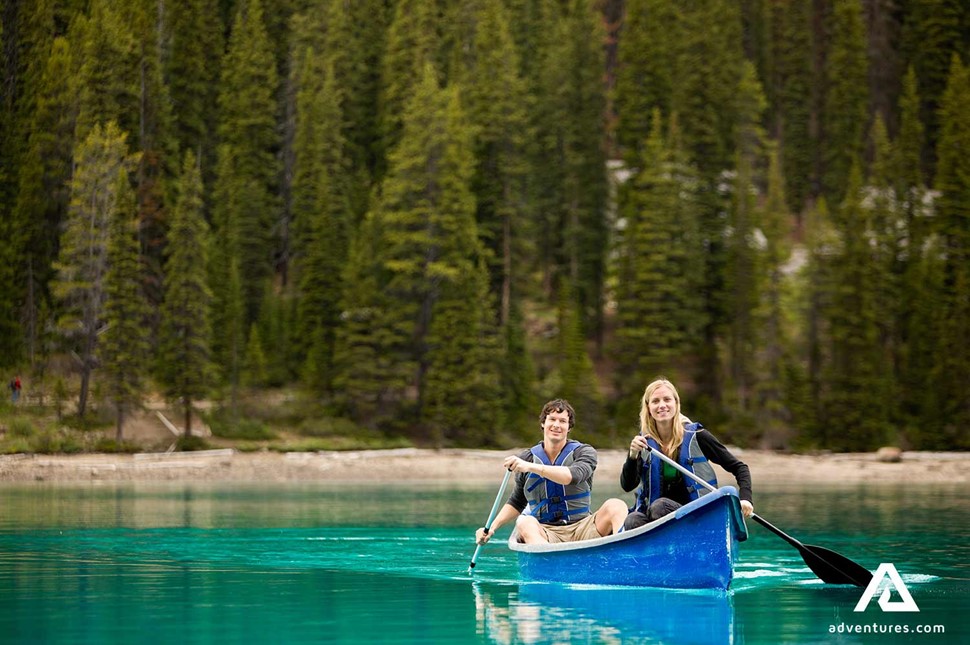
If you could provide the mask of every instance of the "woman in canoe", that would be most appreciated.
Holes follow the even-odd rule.
[[[647,449],[659,450],[701,478],[717,487],[714,471],[709,462],[718,464],[734,476],[738,484],[741,509],[746,517],[753,514],[751,478],[748,466],[739,460],[699,423],[693,423],[682,415],[679,395],[673,383],[661,377],[647,385],[642,398],[640,414],[640,433],[631,440],[628,456],[621,471],[620,484],[624,491],[631,491],[639,485],[635,506],[624,522],[624,530],[630,530],[662,517],[707,492],[704,488],[658,458],[652,458]]]

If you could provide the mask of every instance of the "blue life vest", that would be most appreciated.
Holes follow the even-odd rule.
[[[529,513],[535,517],[543,524],[570,524],[590,514],[591,483],[589,479],[573,484],[563,485],[542,477],[535,473],[528,473],[524,485],[524,493],[529,505]],[[574,451],[583,444],[569,439],[554,463],[550,461],[541,442],[531,449],[532,462],[558,466],[568,466],[574,462]]]
[[[684,423],[685,433],[680,448],[677,461],[682,466],[716,488],[717,482],[713,467],[698,445],[696,434],[704,427],[699,423]],[[637,493],[635,511],[646,512],[649,505],[661,496],[662,470],[664,463],[662,459],[653,457],[652,452],[642,451],[643,467],[641,473],[641,485]],[[693,501],[710,491],[688,477],[683,477],[684,482],[690,500]],[[654,438],[648,437],[647,442],[651,449],[662,453],[662,448]]]

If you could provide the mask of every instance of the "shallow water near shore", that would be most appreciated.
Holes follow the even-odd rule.
[[[504,545],[508,527],[481,551],[473,576],[468,571],[474,528],[484,522],[499,483],[493,488],[444,485],[232,484],[0,485],[0,643],[157,643],[464,642],[493,643],[634,642],[689,643],[957,643],[970,641],[970,541],[970,501],[962,487],[875,485],[827,488],[788,486],[758,491],[757,510],[765,518],[805,542],[835,550],[874,571],[882,562],[894,563],[920,612],[882,612],[876,596],[864,613],[853,612],[863,590],[817,582],[793,547],[749,521],[750,539],[742,544],[734,582],[728,593],[531,584],[520,583],[515,556]],[[594,504],[620,492],[603,486],[594,493]]]

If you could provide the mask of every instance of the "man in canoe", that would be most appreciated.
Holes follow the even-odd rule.
[[[738,482],[741,511],[747,518],[753,514],[751,477],[749,467],[738,459],[699,423],[693,423],[682,415],[679,395],[673,384],[662,376],[647,385],[641,401],[640,421],[641,431],[631,441],[628,457],[621,471],[620,484],[624,491],[631,491],[639,485],[635,507],[623,525],[626,531],[660,518],[704,494],[706,490],[697,483],[685,477],[673,467],[659,459],[650,459],[647,447],[660,451],[713,486],[717,485],[714,471],[708,462],[714,462],[732,474]]]
[[[575,413],[570,404],[561,398],[545,403],[539,418],[544,440],[516,456],[506,457],[502,466],[515,474],[515,486],[507,502],[498,513],[488,531],[483,527],[476,532],[476,542],[483,545],[499,527],[514,519],[520,542],[528,543],[553,543],[577,541],[607,536],[619,530],[627,514],[627,504],[618,498],[609,499],[594,513],[590,513],[590,495],[597,458],[596,450],[590,445],[569,439],[569,433],[575,425]],[[522,515],[527,506],[530,512]]]

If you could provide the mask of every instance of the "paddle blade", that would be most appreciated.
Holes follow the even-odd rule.
[[[857,563],[831,550],[817,546],[802,544],[799,550],[805,562],[816,576],[824,582],[830,584],[851,584],[861,587],[866,587],[872,579],[872,573]]]

